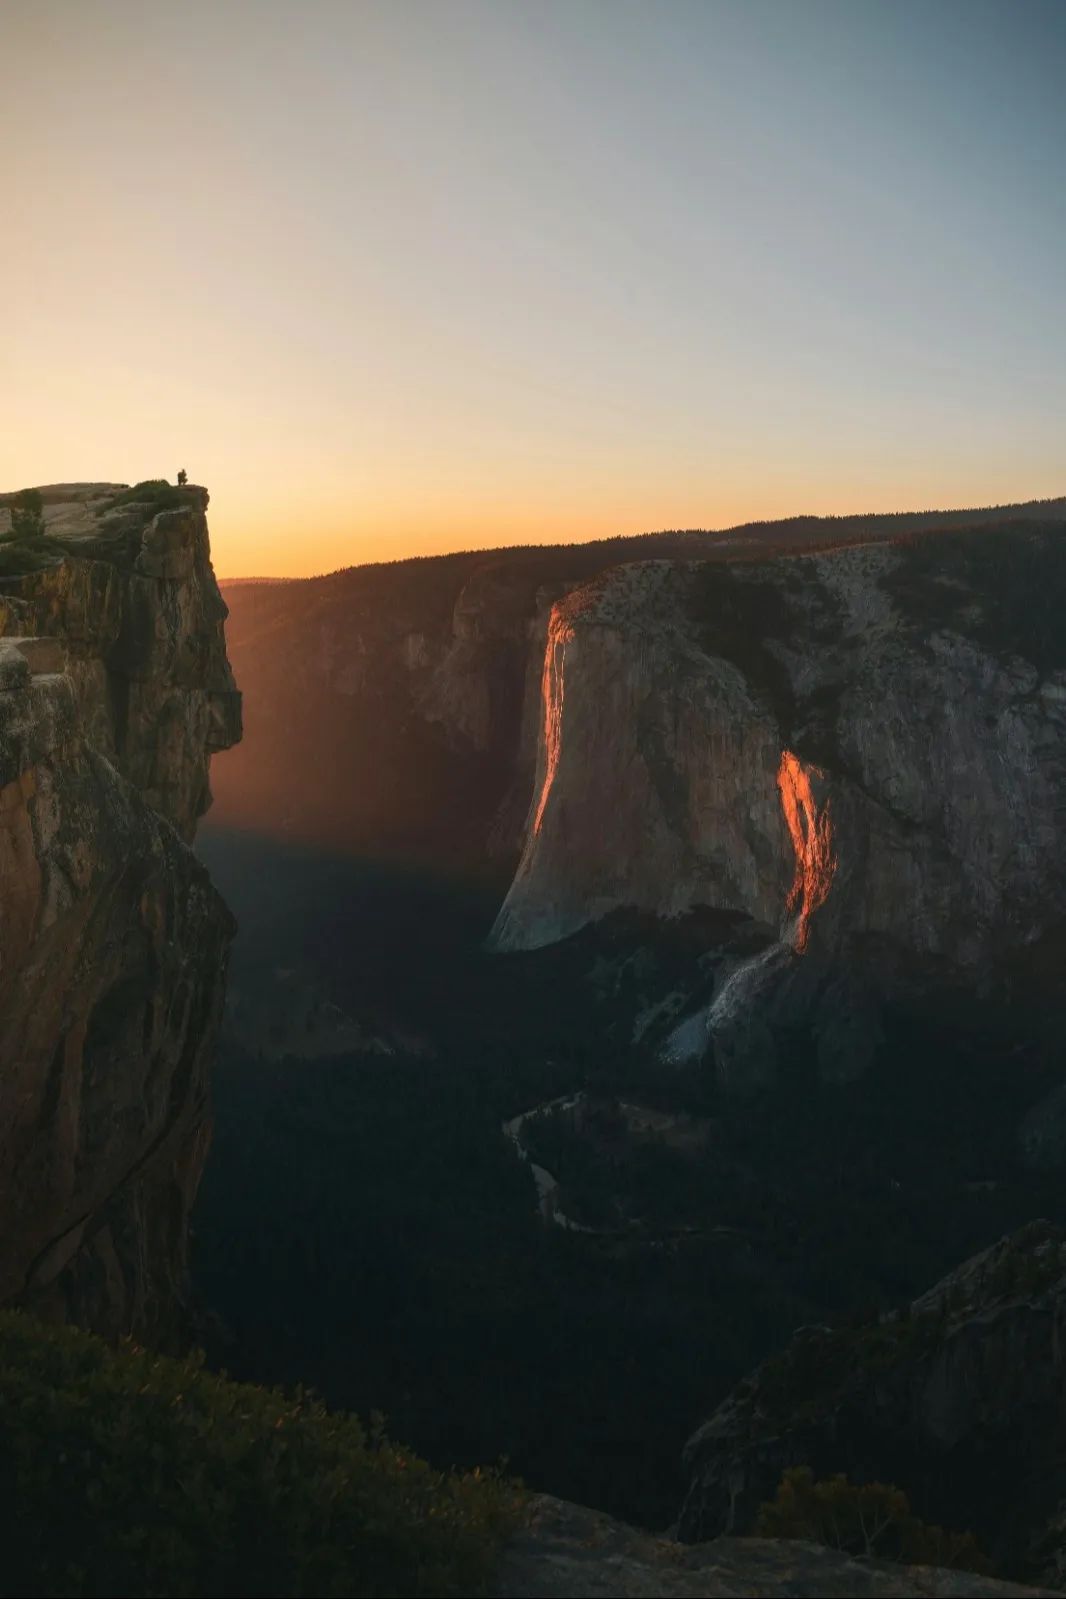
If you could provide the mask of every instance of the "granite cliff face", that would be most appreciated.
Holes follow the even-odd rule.
[[[812,1016],[822,1077],[840,1079],[859,1072],[876,1041],[877,1006],[887,993],[957,981],[986,994],[1012,969],[1059,945],[1066,871],[1066,649],[1059,621],[1066,598],[1066,525],[1052,519],[1014,522],[808,555],[700,563],[657,562],[620,568],[558,602],[551,615],[542,685],[542,730],[524,854],[492,935],[498,950],[535,949],[624,904],[668,918],[702,904],[739,914],[764,935],[764,950],[741,963],[721,963],[712,992],[661,1041],[666,1061],[713,1052],[722,1084],[745,1088],[770,1083],[776,1070],[775,1029]]]
[[[108,485],[62,485],[45,491],[45,537],[0,543],[0,1148],[0,1302],[72,1317],[106,1333],[130,1330],[163,1341],[175,1326],[182,1291],[186,1222],[208,1142],[207,1073],[222,1000],[232,919],[187,844],[210,800],[209,756],[240,738],[240,701],[225,653],[223,604],[211,570],[203,489],[173,490],[146,500]],[[9,518],[0,508],[0,541]]]

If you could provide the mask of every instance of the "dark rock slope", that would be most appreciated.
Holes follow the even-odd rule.
[[[906,1309],[859,1326],[802,1328],[783,1352],[763,1364],[734,1390],[686,1445],[686,1467],[691,1481],[678,1526],[682,1540],[699,1541],[749,1529],[759,1504],[772,1497],[786,1468],[806,1464],[819,1476],[841,1472],[855,1482],[887,1481],[905,1488],[915,1512],[927,1521],[975,1533],[1000,1570],[1061,1579],[1066,1503],[1064,1332],[1066,1313],[1066,1233],[1044,1222],[1035,1222],[963,1264]]]
[[[906,1566],[861,1559],[801,1541],[726,1537],[692,1547],[649,1536],[597,1512],[540,1495],[532,1503],[525,1528],[513,1539],[503,1561],[497,1593],[500,1599],[663,1599],[740,1599],[746,1596],[817,1596],[856,1599],[861,1596],[956,1596],[960,1599],[987,1599],[1047,1591],[956,1570]]]
[[[46,490],[46,536],[26,541],[5,539],[7,513],[0,509],[0,1300],[75,1318],[97,1329],[166,1340],[176,1325],[182,1291],[187,1217],[207,1148],[208,1066],[221,1007],[232,919],[187,843],[210,800],[209,757],[240,738],[240,701],[225,653],[223,604],[210,566],[205,489],[173,491],[149,504],[107,485],[72,485]]]

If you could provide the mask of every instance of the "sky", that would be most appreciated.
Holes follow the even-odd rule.
[[[298,575],[447,549],[572,540],[785,515],[993,504],[1066,493],[1066,0],[307,0],[0,0],[0,316],[0,485],[174,476],[180,466],[211,490],[214,559],[220,575]]]

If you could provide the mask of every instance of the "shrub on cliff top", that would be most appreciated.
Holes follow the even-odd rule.
[[[0,1313],[0,1589],[26,1595],[446,1595],[481,1591],[489,1580],[496,1550],[517,1516],[518,1490],[495,1475],[439,1473],[403,1449],[366,1432],[353,1417],[330,1413],[301,1394],[291,1396],[210,1375],[196,1359],[166,1359],[128,1344],[116,1350],[78,1329],[42,1325],[17,1313]]]
[[[39,489],[25,488],[12,498],[10,513],[10,529],[0,536],[0,577],[23,575],[54,563],[57,558],[57,548],[46,536],[43,509],[43,498]]]
[[[189,492],[184,486],[176,487],[164,479],[156,480],[145,480],[120,493],[100,506],[96,514],[100,515],[124,505],[143,504],[151,506],[153,514],[160,510],[176,508],[189,504]]]
[[[853,1555],[986,1573],[990,1568],[987,1559],[970,1533],[954,1533],[920,1521],[912,1512],[906,1494],[898,1487],[877,1482],[857,1486],[840,1474],[816,1481],[809,1467],[798,1467],[786,1472],[772,1501],[764,1502],[756,1516],[755,1531],[759,1536],[812,1541]]]
[[[10,537],[0,540],[0,578],[10,576],[17,577],[55,564],[60,557],[61,551],[52,541],[45,538],[25,538],[15,539]]]
[[[40,538],[44,535],[45,529],[43,510],[43,499],[39,489],[27,488],[20,491],[14,498],[11,508],[11,525],[10,536],[14,539]]]

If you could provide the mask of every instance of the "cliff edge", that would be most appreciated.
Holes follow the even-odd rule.
[[[9,497],[0,497],[0,1215],[0,1302],[77,1320],[106,1334],[128,1331],[164,1343],[177,1325],[184,1272],[186,1226],[208,1139],[208,1067],[223,996],[232,918],[188,844],[210,800],[209,757],[241,738],[240,700],[227,659],[223,628],[226,612],[211,569],[204,488],[78,484],[44,489],[44,533],[20,540],[10,537]]]

